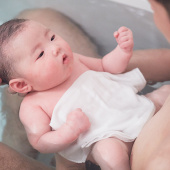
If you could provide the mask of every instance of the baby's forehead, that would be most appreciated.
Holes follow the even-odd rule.
[[[16,41],[21,43],[21,45],[21,46],[25,44],[22,44],[23,43],[27,43],[27,41],[32,40],[32,43],[34,43],[33,39],[34,40],[35,40],[41,36],[42,35],[43,35],[46,30],[50,30],[49,29],[40,23],[37,22],[32,20],[27,20],[29,21],[25,22],[22,28],[22,29],[19,30],[14,36],[10,38],[9,44],[14,43],[16,43]]]
[[[33,46],[34,46],[34,44],[41,40],[41,36],[42,38],[43,36],[47,29],[48,31],[49,29],[40,23],[37,22],[32,20],[28,20],[25,24],[22,30],[20,30],[16,36],[12,39],[11,38],[11,43],[15,45],[16,44],[21,45],[21,47],[25,45],[28,45],[28,43],[30,47]]]
[[[42,24],[32,20],[28,20],[30,21],[26,22],[23,28],[19,33],[18,35],[22,37],[25,36],[31,36],[35,34],[40,34],[46,30],[47,28],[43,25]],[[36,38],[35,36],[34,38]]]
[[[26,27],[33,27],[31,26],[36,27],[40,29],[48,29],[45,27],[46,26],[38,22],[33,20],[29,20],[26,24]]]

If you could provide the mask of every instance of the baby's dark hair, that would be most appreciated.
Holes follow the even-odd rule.
[[[156,0],[157,2],[162,4],[166,10],[169,16],[170,19],[170,0]]]
[[[12,77],[12,75],[14,71],[14,69],[12,57],[9,58],[8,52],[7,50],[9,49],[4,50],[5,45],[15,36],[24,28],[26,20],[27,21],[29,20],[23,19],[13,19],[3,23],[0,27],[0,78],[2,79],[2,83],[9,84],[9,82]]]

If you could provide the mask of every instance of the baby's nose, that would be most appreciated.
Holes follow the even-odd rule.
[[[53,48],[53,54],[54,56],[58,56],[58,55],[60,51],[60,47],[56,46]]]

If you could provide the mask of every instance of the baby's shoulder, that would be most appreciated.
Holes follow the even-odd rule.
[[[22,104],[25,103],[23,104],[30,103],[28,104],[32,103],[36,103],[34,102],[38,100],[36,99],[40,98],[38,97],[38,93],[33,93],[35,92],[31,93],[28,93],[23,99]]]
[[[35,107],[40,105],[41,101],[40,102],[41,98],[39,94],[38,96],[38,93],[32,93],[28,94],[24,97],[22,102],[21,103],[20,110],[23,108],[31,109]]]
[[[31,117],[35,117],[35,113],[37,114],[41,112],[41,107],[40,103],[42,103],[38,100],[40,100],[38,96],[37,95],[27,94],[24,98],[22,102],[21,103],[19,114],[20,119],[23,123],[22,119],[23,120],[27,117],[29,120],[29,117],[32,119]]]

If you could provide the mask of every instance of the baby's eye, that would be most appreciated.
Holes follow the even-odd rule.
[[[42,51],[38,57],[37,59],[38,59],[44,55],[44,51]]]
[[[55,35],[54,35],[51,37],[51,41],[53,41],[55,39]]]

